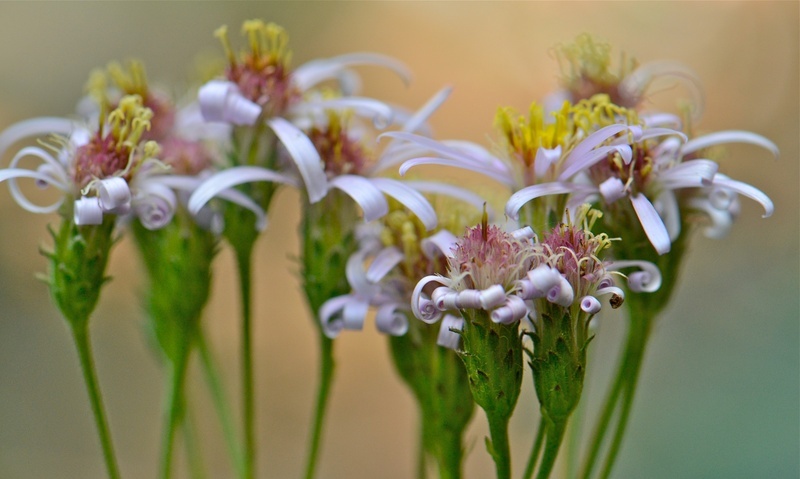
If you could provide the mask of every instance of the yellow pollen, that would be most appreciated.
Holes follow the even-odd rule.
[[[111,133],[115,140],[117,150],[121,150],[124,145],[132,149],[138,144],[144,131],[149,130],[151,125],[150,120],[153,115],[152,110],[143,106],[141,97],[137,95],[127,95],[121,99],[117,108],[109,113],[108,117],[108,121],[111,127]]]
[[[545,112],[542,106],[534,102],[529,109],[529,115],[527,119],[510,108],[499,108],[495,118],[495,124],[505,138],[512,154],[517,156],[528,166],[532,166],[539,148],[551,149],[566,145],[571,135],[571,129],[569,125],[570,104],[565,102],[561,110],[552,113],[554,121],[545,123]]]
[[[572,107],[571,112],[573,119],[577,128],[581,129],[585,134],[589,134],[599,128],[619,123],[622,121],[629,125],[637,125],[641,123],[635,111],[612,103],[608,95],[604,94],[596,94],[592,98],[580,101]]]

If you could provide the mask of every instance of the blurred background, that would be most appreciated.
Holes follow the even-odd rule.
[[[743,212],[729,237],[719,242],[696,236],[673,303],[660,322],[647,356],[629,431],[614,476],[624,478],[792,478],[800,475],[799,234],[798,230],[799,14],[797,2],[619,2],[565,3],[353,2],[278,3],[22,2],[0,4],[0,128],[30,117],[71,115],[91,68],[134,57],[144,60],[151,82],[178,89],[190,79],[196,56],[222,53],[211,32],[221,24],[229,24],[235,46],[243,42],[235,33],[243,20],[258,17],[282,24],[290,33],[295,66],[314,58],[358,51],[374,51],[400,58],[415,74],[408,88],[387,71],[364,67],[364,94],[415,108],[445,84],[455,91],[431,122],[440,138],[466,138],[489,145],[495,108],[507,105],[523,110],[555,87],[559,69],[550,49],[584,32],[593,33],[640,60],[673,59],[690,66],[704,82],[706,111],[696,130],[746,129],[766,136],[779,145],[782,157],[776,162],[765,152],[749,146],[732,147],[720,171],[764,190],[775,201],[776,215],[762,220],[760,206],[743,198]],[[35,273],[46,269],[37,248],[48,241],[45,226],[58,218],[24,212],[1,185],[0,190],[0,478],[101,478],[104,470],[84,387],[68,331]],[[261,477],[283,478],[301,475],[316,375],[316,338],[301,296],[293,256],[297,254],[298,194],[284,189],[273,206],[271,226],[258,245],[255,267],[259,458]],[[320,478],[413,478],[417,409],[388,362],[386,342],[368,323],[363,333],[343,334],[337,341],[339,364],[320,467]],[[114,279],[106,288],[91,325],[99,372],[124,477],[154,477],[157,470],[162,390],[160,367],[143,339],[141,299],[143,275],[135,252],[127,238],[115,248],[109,270]],[[222,366],[231,398],[238,404],[236,281],[231,254],[224,249],[215,263],[214,295],[203,322]],[[230,477],[231,470],[202,378],[194,371],[192,388],[210,478]],[[624,317],[610,314],[602,318],[591,369],[588,404],[597,404],[624,330]],[[538,415],[529,377],[511,427],[516,476],[524,467]],[[484,449],[485,419],[479,412],[470,430],[466,478],[492,477],[494,467]],[[177,477],[186,475],[181,453]]]

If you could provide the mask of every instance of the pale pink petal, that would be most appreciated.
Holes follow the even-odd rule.
[[[730,189],[740,194],[752,199],[760,204],[764,208],[765,212],[761,217],[766,218],[772,215],[774,211],[774,204],[768,196],[758,189],[748,184],[731,179],[724,175],[717,174],[714,178],[712,182],[713,185]]]
[[[103,209],[97,197],[83,197],[75,201],[74,206],[74,220],[75,224],[80,226],[85,225],[98,225],[103,223]]]
[[[394,58],[374,53],[352,53],[335,57],[310,61],[298,67],[292,74],[293,83],[302,91],[306,91],[313,86],[325,80],[335,79],[346,68],[357,65],[372,65],[385,67],[395,72],[407,85],[410,81],[411,76],[406,66]]]
[[[429,194],[442,195],[460,200],[480,210],[486,205],[486,209],[490,223],[495,216],[495,211],[487,203],[485,198],[467,189],[444,183],[428,181],[405,181],[404,183],[410,187],[420,192]]]
[[[558,177],[558,181],[566,181],[578,173],[586,170],[595,164],[603,160],[611,154],[619,154],[626,164],[630,163],[632,156],[630,145],[620,145],[602,146],[587,152],[581,156],[574,155],[574,150],[570,157],[573,161],[569,165],[565,162],[564,167]]]
[[[328,188],[327,179],[322,161],[317,150],[309,138],[299,129],[283,118],[277,117],[270,119],[267,123],[278,137],[290,155],[303,179],[310,203],[314,203],[325,197]]]
[[[634,267],[640,270],[627,275],[630,289],[635,292],[646,292],[650,293],[658,290],[662,284],[662,279],[659,268],[654,264],[648,261],[632,260],[622,260],[618,261],[614,261],[606,265],[607,271],[619,271],[623,269]]]
[[[437,226],[437,219],[436,212],[424,196],[412,188],[396,180],[385,178],[372,178],[373,185],[402,204],[418,217],[427,230],[431,230]]]
[[[683,147],[681,151],[683,156],[715,145],[731,143],[744,143],[759,146],[771,152],[776,159],[779,155],[779,151],[777,146],[772,142],[766,138],[753,132],[738,130],[727,130],[713,133],[701,136],[688,141]]]
[[[48,175],[38,172],[31,171],[26,169],[9,168],[5,169],[0,169],[0,182],[8,180],[12,196],[17,203],[25,210],[35,213],[51,213],[57,211],[64,201],[63,195],[53,204],[45,206],[40,206],[35,204],[28,200],[17,186],[15,182],[17,178],[27,178],[34,179],[37,183],[41,182],[55,186],[60,189],[64,186]]]
[[[424,255],[429,259],[433,259],[441,255],[448,256],[452,256],[453,247],[457,244],[458,238],[450,232],[446,230],[439,230],[438,232],[420,241],[420,247]]]
[[[389,207],[382,191],[373,184],[371,180],[355,175],[342,175],[332,179],[329,183],[330,187],[339,189],[348,195],[360,206],[363,211],[365,221],[371,221],[382,217],[389,212]]]
[[[264,181],[290,184],[296,186],[297,183],[295,179],[287,175],[263,168],[251,166],[240,166],[221,171],[211,176],[198,186],[190,198],[188,204],[188,208],[191,213],[195,214],[209,201],[224,191],[235,186],[251,182]]]
[[[592,193],[598,191],[593,187],[588,185],[584,185],[568,182],[552,182],[550,183],[544,183],[526,187],[513,194],[507,202],[505,208],[506,215],[515,220],[519,217],[518,212],[525,204],[532,200],[543,196],[572,193],[583,194]]]
[[[65,137],[69,137],[70,133],[75,130],[81,128],[77,122],[68,119],[55,117],[41,117],[18,122],[9,126],[0,133],[0,159],[11,145],[22,139],[37,136],[41,136],[53,134],[57,134]]]
[[[404,257],[403,253],[395,247],[388,247],[381,250],[374,258],[372,262],[367,269],[365,275],[367,280],[373,283],[376,283],[380,281],[405,258]]]
[[[407,333],[409,325],[406,313],[399,304],[387,304],[378,308],[375,319],[377,329],[381,332],[394,336],[401,336]]]
[[[453,331],[463,331],[465,323],[464,319],[460,317],[448,314],[447,313],[442,320],[437,338],[437,345],[448,348],[453,350],[457,350],[461,337],[459,333]]]
[[[442,316],[442,312],[438,310],[430,299],[422,290],[431,283],[438,283],[439,285],[449,287],[451,282],[448,279],[441,276],[434,275],[430,275],[421,279],[416,285],[412,293],[411,302],[412,313],[419,319],[429,324],[436,323]]]

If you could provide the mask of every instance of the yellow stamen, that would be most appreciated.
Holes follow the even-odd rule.
[[[221,42],[225,51],[226,56],[231,67],[236,66],[236,57],[231,47],[227,33],[227,25],[222,25],[214,31],[214,36],[218,38]]]

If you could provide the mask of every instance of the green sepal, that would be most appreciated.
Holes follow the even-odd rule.
[[[113,233],[116,217],[112,215],[105,215],[101,225],[76,226],[71,210],[62,213],[62,222],[58,231],[48,228],[54,242],[52,250],[41,250],[48,260],[48,270],[45,281],[58,308],[67,321],[74,326],[87,322],[97,304],[102,287],[109,279],[105,274],[111,248],[115,242]]]
[[[160,349],[171,362],[179,361],[181,356],[185,354],[198,326],[202,311],[209,297],[211,280],[211,263],[218,249],[218,240],[214,234],[199,227],[185,209],[179,208],[169,224],[157,230],[148,230],[137,221],[132,224],[135,239],[146,269],[149,283],[146,292],[145,304],[148,320],[147,327],[157,342]]]
[[[474,411],[474,405],[464,364],[455,351],[437,345],[438,326],[426,324],[410,316],[408,332],[402,336],[390,336],[389,340],[393,362],[398,373],[412,392],[420,409],[422,425],[422,438],[424,451],[436,459],[441,477],[454,478],[460,477],[465,450],[463,442],[464,434]]]

